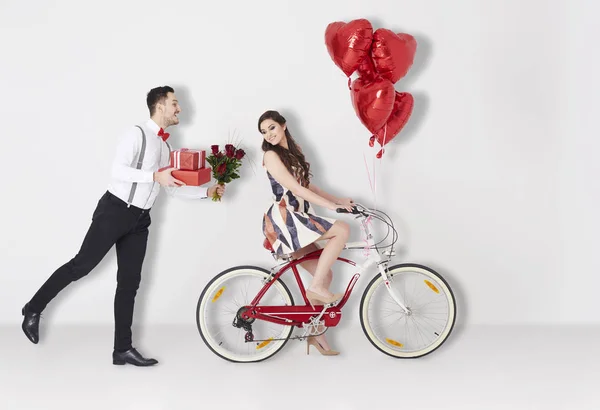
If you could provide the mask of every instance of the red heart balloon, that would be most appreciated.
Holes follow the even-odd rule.
[[[373,61],[369,53],[364,58],[357,69],[358,75],[365,78],[369,79],[373,79],[377,74]]]
[[[390,30],[380,28],[375,31],[373,35],[372,52],[373,63],[378,74],[395,84],[400,79],[406,75],[413,63],[417,45],[416,40],[410,34],[402,33],[396,34]]]
[[[382,128],[386,123],[391,113],[394,106],[395,94],[394,85],[388,80],[378,77],[370,79],[359,77],[352,82],[351,93],[351,98],[354,109],[361,122],[370,132],[374,134]]]
[[[414,104],[414,98],[410,93],[402,92],[396,92],[392,112],[384,127],[377,131],[374,136],[379,144],[382,147],[388,143],[399,134],[411,116]]]
[[[360,63],[363,59],[370,51],[373,35],[373,29],[371,23],[365,19],[356,19],[348,23],[340,22],[333,22],[328,25],[325,32],[325,41],[329,55],[337,66],[349,77],[358,67]]]

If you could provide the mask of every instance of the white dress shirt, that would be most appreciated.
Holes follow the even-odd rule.
[[[137,126],[131,127],[121,138],[118,145],[112,168],[111,179],[107,190],[127,203],[142,209],[148,209],[152,207],[160,190],[160,183],[153,181],[153,174],[161,168],[170,166],[170,147],[158,134],[160,128],[151,118],[149,120],[139,126],[143,128],[146,135],[146,145],[144,155],[140,170],[136,168],[142,145],[142,132]],[[184,186],[182,187],[167,187],[168,193],[181,198],[196,199],[206,198],[208,187]],[[134,195],[130,202],[129,199],[134,182],[136,185]]]

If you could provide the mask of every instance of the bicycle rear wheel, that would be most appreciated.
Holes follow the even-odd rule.
[[[407,315],[393,299],[386,288],[383,278],[379,275],[369,283],[362,297],[359,311],[362,329],[369,340],[380,352],[398,358],[416,358],[424,356],[439,348],[447,339],[453,328],[456,316],[456,305],[453,293],[447,282],[435,271],[425,266],[414,264],[402,264],[388,268],[387,272],[391,286],[403,300],[410,311]]]
[[[243,327],[235,326],[234,321],[241,307],[249,305],[270,277],[268,270],[253,266],[238,266],[224,271],[211,280],[204,289],[198,301],[196,316],[198,329],[205,344],[216,354],[223,359],[234,362],[256,362],[264,360],[272,356],[281,350],[290,337],[293,330],[293,326],[280,325],[262,320],[252,320],[244,324],[251,326],[253,339],[249,341],[245,338],[248,331]],[[294,305],[293,298],[288,288],[279,278],[269,289],[260,301],[260,305]]]

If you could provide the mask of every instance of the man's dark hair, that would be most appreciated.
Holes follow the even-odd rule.
[[[174,89],[169,86],[160,86],[162,87],[157,87],[150,90],[147,95],[147,105],[150,112],[150,116],[154,115],[156,108],[156,104],[166,99],[169,92],[174,93]]]

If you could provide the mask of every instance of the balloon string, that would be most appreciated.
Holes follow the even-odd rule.
[[[387,122],[384,127],[384,134],[383,143],[381,149],[383,150],[386,142],[387,134]],[[383,151],[381,157],[380,155],[379,158],[379,166],[380,170],[382,169],[383,165]],[[377,210],[377,198],[375,195],[375,210]],[[375,194],[376,192],[376,184],[375,186]],[[374,171],[374,176],[375,174],[375,169]],[[374,165],[374,170],[375,168],[375,164]],[[375,162],[375,158],[374,161]]]
[[[367,174],[371,190],[374,197],[375,197],[375,194],[373,185],[370,174],[369,169],[366,158],[366,157],[363,151],[363,155],[366,171],[367,169]]]
[[[348,87],[350,91],[352,90],[351,85],[351,78],[349,75],[348,80]]]
[[[373,160],[373,176],[374,196],[374,209],[377,210],[377,186],[376,181],[377,183],[376,176],[376,162],[375,164],[376,159],[374,157]]]

